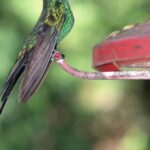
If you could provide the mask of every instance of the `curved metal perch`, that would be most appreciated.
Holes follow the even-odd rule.
[[[124,71],[108,72],[87,72],[78,70],[69,65],[65,60],[62,55],[59,51],[56,51],[53,56],[56,62],[59,66],[62,69],[69,74],[75,77],[88,80],[149,80],[150,78],[150,71]]]

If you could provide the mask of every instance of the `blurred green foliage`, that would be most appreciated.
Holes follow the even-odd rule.
[[[0,150],[14,150],[19,149],[24,150],[28,149],[37,150],[149,150],[150,148],[150,89],[150,81],[85,81],[74,78],[63,72],[57,65],[53,64],[49,69],[49,73],[43,85],[27,104],[18,104],[17,101],[19,84],[17,85],[10,98],[0,119]],[[112,31],[120,29],[125,25],[143,21],[148,19],[150,15],[150,0],[70,0],[75,19],[75,24],[74,28],[67,38],[62,42],[60,46],[68,61],[77,68],[84,70],[91,70],[92,54],[92,49],[94,45],[100,42]],[[8,73],[15,61],[16,56],[26,38],[33,27],[40,13],[42,6],[42,0],[1,0],[0,5],[0,84],[2,85]]]

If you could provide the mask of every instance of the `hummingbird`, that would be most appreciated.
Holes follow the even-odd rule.
[[[46,75],[49,67],[52,62],[52,58],[54,51],[58,49],[58,45],[71,30],[74,24],[74,17],[71,9],[68,0],[43,0],[43,8],[40,16],[33,30],[28,37],[25,42],[20,52],[17,57],[16,61],[5,82],[1,92],[1,99],[0,114],[1,114],[6,103],[17,81],[21,78],[22,78],[20,90],[20,97],[19,95],[20,102],[26,102],[33,94],[42,83],[45,78]]]

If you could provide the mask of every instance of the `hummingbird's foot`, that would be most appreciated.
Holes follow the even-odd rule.
[[[60,53],[59,51],[55,50],[53,53],[52,58],[54,60],[58,60],[66,58],[65,57],[65,55]]]

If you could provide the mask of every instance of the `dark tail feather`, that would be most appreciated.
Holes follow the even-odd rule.
[[[13,71],[17,71],[13,73],[11,77],[10,75],[10,79],[6,82],[6,85],[4,90],[2,94],[2,100],[1,98],[2,103],[0,109],[0,114],[1,114],[6,103],[11,92],[17,81],[21,75],[24,69],[23,66],[21,69],[19,66]]]
[[[10,92],[14,89],[13,88],[17,82],[19,78],[23,73],[26,65],[27,64],[28,56],[30,55],[26,54],[28,55],[25,55],[23,59],[22,59],[18,62],[17,62],[13,68],[13,69],[8,77],[8,78],[5,83],[1,93],[2,97],[1,102],[2,100],[2,103],[0,107],[0,114],[1,114],[6,103],[10,94],[12,93]]]

